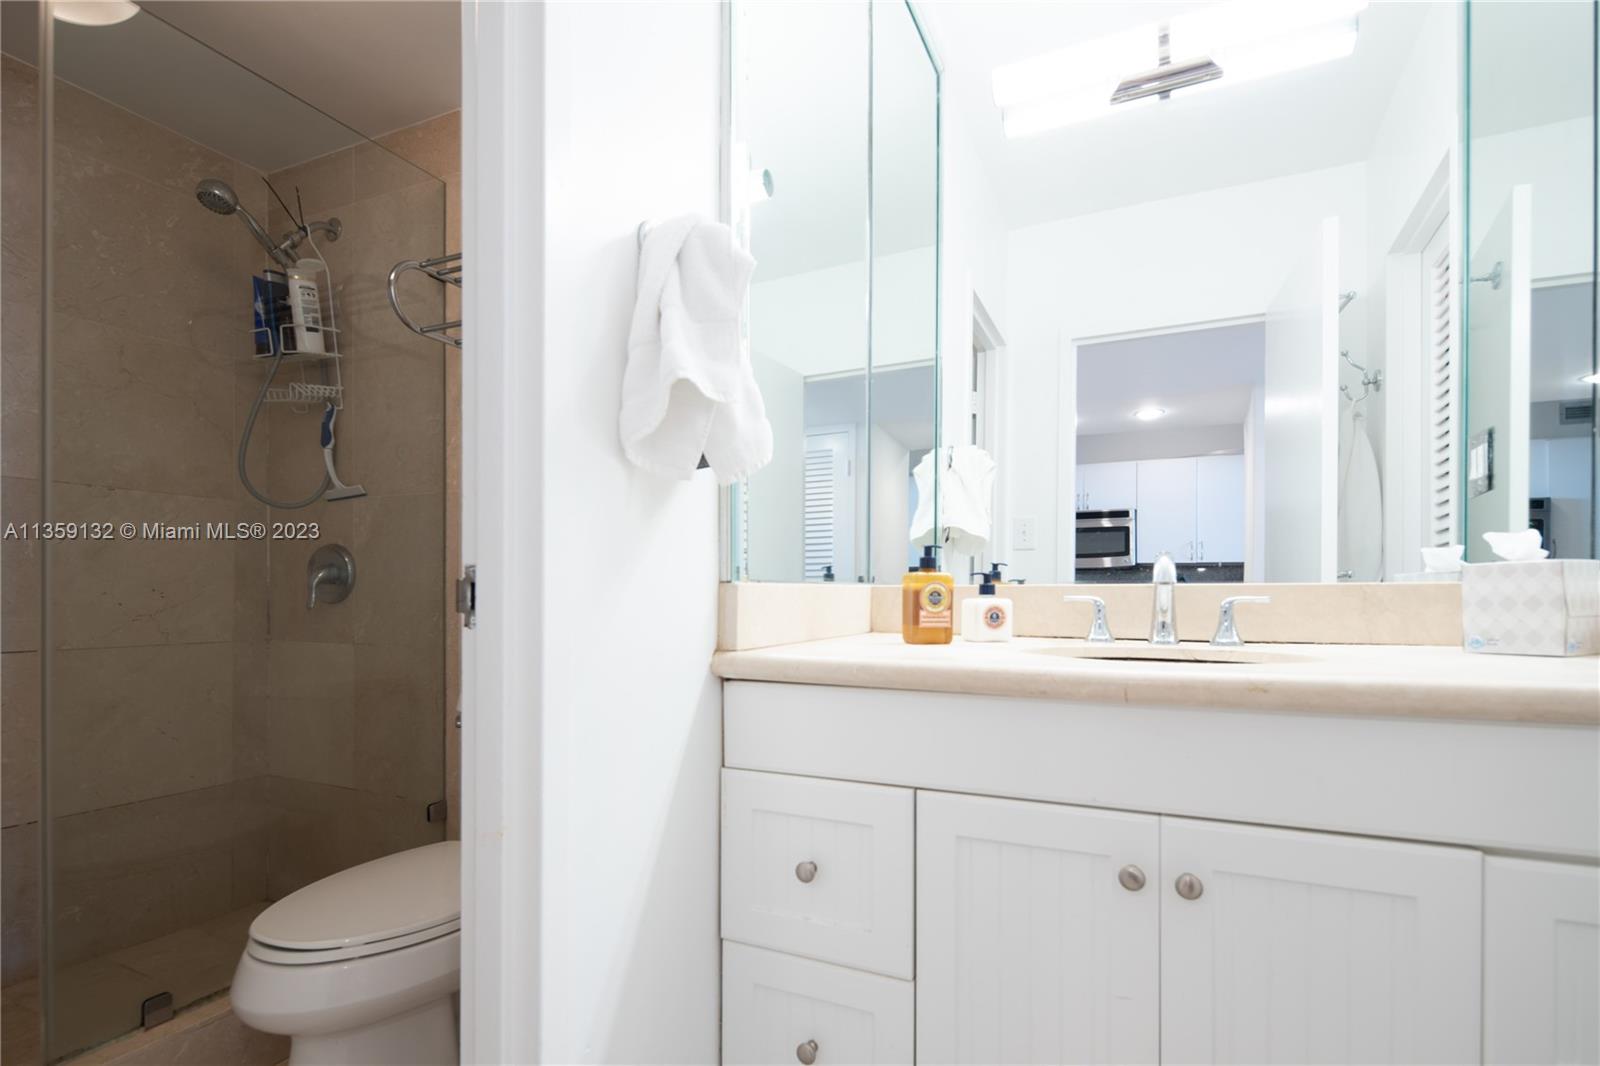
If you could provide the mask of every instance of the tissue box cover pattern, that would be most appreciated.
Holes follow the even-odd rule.
[[[1590,655],[1600,653],[1600,560],[1538,560],[1465,565],[1461,574],[1464,648],[1475,652],[1551,656]]]

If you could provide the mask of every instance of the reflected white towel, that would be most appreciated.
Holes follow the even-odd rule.
[[[1337,547],[1339,569],[1350,573],[1353,581],[1379,581],[1382,576],[1382,501],[1380,476],[1375,453],[1365,429],[1365,421],[1347,407],[1341,434],[1338,507],[1339,531]]]
[[[981,554],[991,535],[991,509],[995,464],[986,451],[972,444],[941,448],[938,490],[942,538],[934,536],[934,462],[939,453],[931,451],[922,458],[913,472],[918,496],[917,510],[912,522],[909,536],[912,544],[941,544],[945,549],[968,555]]]
[[[624,452],[635,465],[663,476],[687,480],[703,454],[721,484],[727,484],[764,466],[772,455],[772,433],[757,384],[740,344],[740,318],[755,261],[737,246],[728,227],[685,215],[650,227],[640,251],[636,304],[630,332],[619,424]]]

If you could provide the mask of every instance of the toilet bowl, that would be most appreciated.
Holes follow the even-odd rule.
[[[457,1022],[453,999],[459,987],[459,842],[447,841],[392,855],[346,870],[302,888],[271,906],[255,919],[235,974],[231,995],[234,1014],[254,1029],[291,1037],[290,1066],[450,1066],[458,1062]]]

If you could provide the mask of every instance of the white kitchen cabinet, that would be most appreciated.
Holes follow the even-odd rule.
[[[740,770],[723,770],[722,935],[728,939],[909,979],[912,975],[914,799],[913,790]]]
[[[1144,461],[1137,463],[1137,510],[1136,519],[1137,561],[1142,564],[1151,563],[1163,552],[1170,554],[1175,562],[1189,562],[1195,558],[1197,481],[1196,458],[1182,458]]]
[[[917,812],[917,1056],[919,1063],[1149,1063],[1159,1057],[1159,821],[1156,817],[1027,802],[920,791]]]
[[[1163,817],[1161,909],[1161,1046],[1163,1062],[1292,1063],[1325,1062],[1465,1063],[1479,1061],[1481,1004],[1482,856],[1473,850]]]
[[[1078,510],[1130,510],[1137,506],[1137,463],[1131,461],[1083,464],[1077,467]]]
[[[1243,563],[1245,555],[1245,468],[1243,455],[1200,456],[1196,461],[1196,561]]]
[[[808,1060],[817,1064],[910,1064],[914,1053],[914,999],[912,983],[735,943],[723,942],[722,1062],[732,1065],[765,1064],[788,1066]]]
[[[1484,1061],[1491,1063],[1600,1063],[1600,872],[1595,867],[1496,857],[1485,859]]]

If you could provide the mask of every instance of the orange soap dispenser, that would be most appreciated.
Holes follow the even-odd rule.
[[[903,639],[909,644],[949,644],[953,637],[953,580],[950,575],[939,571],[935,557],[937,545],[925,546],[919,568],[905,575],[902,587],[902,623]]]

